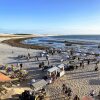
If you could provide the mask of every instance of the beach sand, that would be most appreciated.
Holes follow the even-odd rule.
[[[58,79],[53,83],[47,86],[46,90],[49,98],[51,99],[49,100],[64,100],[60,98],[62,97],[62,94],[61,89],[62,91],[62,86],[63,82],[65,84],[72,89],[73,93],[72,99],[76,93],[80,98],[85,95],[89,95],[89,94],[91,90],[95,90],[96,94],[100,91],[100,63],[99,66],[99,71],[95,72],[94,71],[94,64],[90,64],[89,66],[86,64],[84,69],[80,68],[76,70],[67,72],[66,73],[64,76]],[[18,61],[13,58],[16,57],[19,55],[27,55],[29,52],[32,55],[37,55],[35,54],[41,51],[41,50],[28,49],[24,48],[13,47],[6,44],[2,43],[1,42],[2,41],[10,38],[0,38],[0,63],[2,65],[8,64],[9,66],[18,62]],[[24,69],[27,69],[29,71],[29,75],[28,76],[30,80],[33,78],[37,79],[43,77],[40,75],[43,75],[41,71],[39,70],[38,65],[39,62],[35,62],[33,58],[31,61],[21,61],[24,65]],[[25,81],[25,85],[23,82],[22,86],[10,88],[9,91],[12,91],[13,89],[13,93],[12,92],[9,94],[3,96],[2,98],[5,99],[10,98],[14,95],[22,93],[23,91],[27,89],[30,90],[28,83],[27,85]],[[57,59],[61,56],[57,55],[54,59]],[[43,61],[46,59],[44,58],[40,59]],[[52,57],[49,58],[52,59]],[[59,98],[61,99],[56,99]]]
[[[17,60],[13,59],[13,57],[17,57],[19,55],[28,55],[26,54],[30,53],[34,55],[38,52],[42,51],[40,50],[29,49],[23,48],[13,47],[7,44],[3,43],[1,43],[2,41],[10,39],[23,38],[25,38],[25,36],[21,36],[17,37],[18,36],[14,37],[16,36],[9,36],[5,37],[3,34],[2,37],[0,39],[0,65],[6,65],[6,63],[9,67],[11,64],[15,64],[20,61],[15,61]],[[9,91],[8,94],[5,95],[0,98],[5,99],[13,97],[10,95],[20,94],[25,90],[30,90],[30,88],[28,87],[14,87],[16,88],[12,87],[14,88],[9,88],[8,91]],[[28,66],[24,66],[26,67],[30,67],[31,65],[29,63],[27,64],[28,63],[24,64]],[[27,38],[29,37],[27,36],[26,36]]]

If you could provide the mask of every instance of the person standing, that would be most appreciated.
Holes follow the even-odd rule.
[[[20,66],[20,70],[22,70],[23,64],[21,62]]]
[[[53,55],[53,50],[51,50],[51,54]]]
[[[66,89],[66,85],[64,83],[62,86],[62,91],[64,95]]]
[[[80,60],[79,56],[78,58],[78,62]]]
[[[82,60],[82,68],[84,68],[84,60]]]
[[[14,65],[11,65],[11,68],[13,72],[14,70]]]
[[[40,61],[39,60],[38,56],[34,56],[36,57],[36,61]]]
[[[40,62],[39,67],[40,69],[42,66]]]
[[[46,55],[46,59],[48,62],[48,55]]]
[[[95,71],[98,71],[98,65],[95,66]]]
[[[72,93],[72,92],[71,88],[69,88],[67,89],[68,93],[68,97],[71,97]]]
[[[88,58],[87,64],[89,65],[90,64],[90,60]]]
[[[95,93],[95,91],[93,90],[91,91],[90,92],[90,96],[94,97]]]
[[[80,100],[80,99],[76,94],[73,100]]]
[[[39,57],[37,55],[37,61],[39,61]]]
[[[49,59],[48,61],[48,67],[50,64]]]
[[[82,62],[80,62],[80,67],[82,67]]]
[[[44,67],[44,62],[43,63],[42,61],[41,66]]]
[[[30,58],[30,53],[28,53],[28,61]]]

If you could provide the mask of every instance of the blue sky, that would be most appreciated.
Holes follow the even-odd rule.
[[[11,33],[11,32],[15,33],[19,32],[20,33],[30,33],[49,34],[99,34],[100,32],[100,0],[0,0],[0,32],[2,32]]]

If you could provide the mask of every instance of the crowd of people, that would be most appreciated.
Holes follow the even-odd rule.
[[[19,96],[19,100],[46,100],[44,99],[48,97],[46,97],[46,92],[44,88],[36,92],[32,91],[26,90],[20,95]],[[68,100],[79,100],[83,99],[81,98],[76,94],[76,96],[75,94],[73,98],[73,92],[71,88],[67,86],[65,85],[67,84],[63,84],[62,87],[62,94],[63,94],[65,99]],[[100,90],[99,92],[96,96],[96,94],[94,90],[91,90],[89,94],[87,96],[92,98],[95,100],[95,99],[94,98],[98,98],[96,100],[100,100]],[[59,93],[59,95],[60,95],[60,94]]]
[[[64,83],[62,86],[62,90],[63,94],[65,94],[70,100],[71,95],[72,97],[72,92],[71,88],[67,87]]]
[[[71,88],[67,87],[64,83],[62,86],[62,91],[65,96],[65,98],[66,96],[68,100],[71,100],[72,92]],[[79,95],[75,95],[73,99],[74,100],[79,100],[81,99],[77,96]]]
[[[65,84],[62,85],[62,92],[65,95],[65,97],[67,97],[68,100],[72,100],[71,98],[72,97],[73,91],[71,89],[71,88],[66,86]],[[90,96],[91,98],[96,98],[96,100],[100,100],[100,90],[98,94],[95,93],[95,91],[93,90],[90,91],[90,93],[87,95]],[[73,97],[73,100],[82,100],[80,98],[78,95],[76,95]],[[94,100],[95,100],[95,99]]]
[[[39,98],[39,100],[44,100],[44,96],[46,93],[44,89],[42,89],[40,94],[39,92],[37,97],[36,93],[35,95],[34,92],[26,91],[25,91],[19,96],[20,100],[36,100],[36,98]],[[70,56],[72,59],[73,60],[77,59],[76,58],[77,57],[78,59],[79,63],[80,61],[79,65],[80,66],[75,66],[77,70],[79,68],[77,67],[82,67],[82,68],[86,67],[84,65],[86,62],[87,60],[87,65],[91,65],[90,64],[92,61],[90,59],[84,60],[86,59],[80,60],[80,57],[78,57],[76,56],[75,58],[74,54],[74,52],[72,49],[70,52]],[[64,83],[62,86],[62,92],[65,96],[69,98],[69,100],[71,99],[72,93],[73,92],[71,88],[66,86]],[[49,50],[46,50],[46,53],[49,54],[54,55],[55,53],[60,54],[61,54],[62,50],[61,52],[61,49],[57,50],[53,49]],[[7,72],[14,71],[14,67],[12,64],[10,68],[6,67],[5,67]],[[98,71],[99,70],[98,67],[99,61],[98,60],[94,61],[97,62],[95,64],[94,71]],[[23,68],[23,64],[21,63],[17,66],[19,66],[19,71],[20,71],[19,75],[21,76],[22,75],[21,71]],[[43,61],[39,63],[39,68],[42,68],[43,69],[45,65],[45,61],[44,63]],[[45,58],[48,63],[48,67],[50,65],[49,58],[48,54],[47,56],[46,54]],[[94,90],[92,90],[89,95],[92,97],[96,96],[95,95],[95,94]],[[77,96],[79,95],[75,95],[74,99],[72,100],[82,100]],[[35,60],[38,61],[39,61],[40,56],[34,56]],[[30,53],[28,53],[27,58],[29,61],[31,58]],[[26,56],[17,56],[20,58],[24,57]],[[100,93],[99,91],[98,96],[100,99]]]
[[[74,52],[72,49],[70,52],[70,56],[71,60],[75,60],[77,57],[79,62],[80,62],[79,65],[80,66],[75,66],[77,70],[79,68],[77,67],[81,67],[84,68],[85,66],[86,61],[88,66],[89,64],[90,66],[91,61],[92,63],[91,59],[85,59],[87,60],[83,59],[82,59],[78,56],[74,56]],[[62,92],[65,96],[66,98],[67,96],[68,100],[70,100],[72,96],[72,92],[74,92],[70,89],[72,88],[67,87],[64,83],[62,86]],[[23,93],[22,94],[21,98],[20,96],[21,100],[26,100],[26,99],[21,99],[25,97],[28,99],[27,100],[35,100],[36,96],[31,93],[31,94],[27,91],[26,91]],[[46,53],[52,55],[54,55],[56,53],[60,54],[62,51],[60,50],[50,49],[52,50],[46,50]],[[98,60],[94,60],[95,62],[95,64],[94,71],[98,71],[99,70],[98,67],[99,61]],[[40,68],[44,69],[45,65],[45,64],[43,61],[39,63],[39,68]],[[94,90],[92,90],[89,95],[92,97],[96,96],[95,95]],[[75,95],[73,99],[74,100],[82,100],[77,96],[79,95]],[[48,61],[48,66],[49,64],[49,57],[47,54],[45,57],[46,61]],[[39,100],[43,100],[44,96],[43,95],[39,96],[41,95],[38,96]],[[38,61],[39,61],[40,56],[35,56],[35,60]],[[100,93],[99,91],[98,96],[100,99]],[[28,55],[30,59],[30,54],[28,54]],[[22,66],[21,64],[20,66]]]

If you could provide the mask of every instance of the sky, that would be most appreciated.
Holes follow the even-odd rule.
[[[29,33],[46,34],[87,34],[100,34],[100,0],[0,0],[0,33]]]

